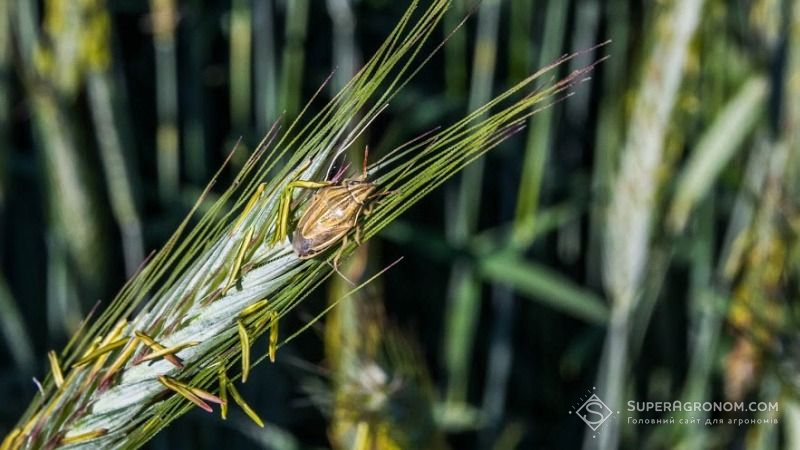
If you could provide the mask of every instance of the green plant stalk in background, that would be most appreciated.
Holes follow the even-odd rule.
[[[182,87],[187,93],[181,114],[183,121],[181,139],[183,144],[184,164],[187,181],[194,186],[202,186],[209,175],[207,148],[203,119],[203,106],[206,102],[206,95],[203,88],[202,78],[193,76],[182,79]],[[202,19],[202,13],[207,2],[200,0],[193,0],[186,6],[197,12],[184,18],[183,25],[191,30],[187,52],[185,58],[181,63],[188,67],[188,72],[198,74],[202,72],[202,62],[209,52],[208,23]],[[262,135],[266,133],[266,128],[256,130]],[[264,127],[268,127],[268,122],[264,121]]]
[[[449,34],[449,30],[456,28],[466,13],[466,0],[453,0],[452,5],[449,9],[444,20],[444,32],[447,39],[443,50],[445,62],[444,66],[445,74],[445,85],[446,95],[454,100],[463,98],[466,94],[467,84],[467,38],[466,33],[457,33],[451,36]]]
[[[788,175],[783,178],[783,184],[784,196],[789,199],[789,205],[797,205],[797,199],[800,194],[800,183],[796,175],[800,166],[800,155],[798,151],[800,147],[800,90],[800,0],[790,1],[791,14],[788,21],[787,35],[791,37],[788,44],[787,65],[784,74],[784,93],[785,97],[780,125],[785,147],[789,152],[786,171]],[[800,403],[795,395],[782,393],[780,397],[785,411],[783,417],[790,425],[787,426],[787,446],[796,447],[800,444],[800,435],[797,431],[800,426]],[[792,251],[796,259],[800,245],[795,238]],[[792,263],[797,267],[797,260]]]
[[[131,277],[144,257],[144,250],[142,226],[135,200],[133,175],[125,155],[130,153],[130,144],[124,133],[129,130],[129,118],[122,112],[127,110],[119,93],[120,80],[116,80],[110,45],[111,39],[111,16],[104,2],[95,2],[94,7],[87,10],[85,16],[84,40],[86,48],[87,67],[85,73],[88,96],[101,160],[105,173],[105,179],[113,216],[120,230],[123,247],[126,274]]]
[[[10,5],[8,1],[0,1],[0,218],[4,217],[8,178],[7,165],[9,160],[10,142],[10,131],[9,120],[11,103],[10,99],[11,67],[10,63],[11,51],[11,26]],[[17,370],[27,375],[34,369],[34,351],[31,339],[20,310],[9,288],[5,276],[0,275],[0,331],[7,345]]]
[[[175,28],[178,18],[177,7],[174,0],[150,0],[152,27],[155,53],[156,91],[156,99],[158,123],[156,135],[157,161],[159,185],[159,193],[163,201],[168,202],[177,196],[179,188],[180,165],[179,150],[178,110],[177,69],[175,42]]]
[[[677,176],[675,192],[667,217],[667,230],[676,235],[683,229],[675,230],[678,214],[684,215],[680,220],[685,221],[694,205],[710,195],[708,182],[718,179],[725,164],[735,152],[741,150],[756,124],[756,119],[764,109],[766,100],[766,88],[763,77],[755,76],[745,82],[733,98],[723,105],[719,113],[710,126],[699,138],[682,172]],[[649,283],[650,287],[646,289],[637,314],[631,340],[636,354],[644,339],[644,334],[674,251],[669,244],[657,246],[653,253],[651,264],[652,268]],[[730,221],[728,235],[728,244],[739,233],[744,219]],[[765,162],[756,157],[747,167],[751,172]],[[719,281],[729,280],[730,276],[725,274],[724,267],[719,268]],[[717,288],[718,292],[726,292],[728,288],[722,286],[728,283],[723,283]],[[749,181],[754,177],[758,179],[764,175],[753,175],[744,178]],[[759,189],[757,181],[752,189]],[[737,255],[733,258],[738,260],[741,255]],[[727,249],[722,255],[728,255]],[[720,260],[730,259],[726,256]]]
[[[468,260],[456,261],[451,271],[446,314],[444,351],[447,379],[446,403],[455,409],[463,408],[467,401],[471,362],[480,308],[480,281],[475,277],[474,269]],[[478,14],[478,32],[473,61],[473,78],[470,85],[468,110],[473,111],[486,102],[491,96],[495,65],[500,6],[497,0],[482,2]],[[452,212],[448,217],[448,237],[456,248],[464,246],[476,228],[480,208],[484,161],[478,161],[463,173],[453,207],[449,208]]]
[[[274,18],[274,8],[272,0],[257,1],[253,7],[254,25],[254,49],[253,47],[255,78],[254,83],[256,130],[262,134],[266,133],[270,124],[278,118],[277,67],[275,51]]]
[[[73,126],[69,101],[74,98],[88,60],[82,10],[54,1],[45,3],[43,33],[50,37],[58,34],[62,39],[41,40],[36,24],[38,14],[35,3],[26,0],[12,3],[12,23],[24,63],[21,80],[30,98],[35,144],[41,149],[43,170],[46,180],[47,215],[53,231],[48,235],[48,245],[55,251],[48,254],[48,270],[64,273],[65,289],[55,295],[48,295],[49,322],[54,332],[73,332],[81,308],[77,297],[69,294],[78,285],[84,286],[91,297],[103,290],[105,280],[101,275],[107,257],[104,247],[105,231],[97,205],[98,197],[85,156],[80,150],[80,141]]]
[[[8,1],[2,1],[0,5],[0,48],[0,217],[3,213],[6,199],[7,167],[9,156],[10,134],[9,118],[10,114],[11,68],[12,42],[10,6]]]
[[[293,122],[284,132],[271,132],[244,165],[231,186],[190,231],[188,217],[161,251],[125,286],[107,310],[94,320],[87,319],[62,352],[50,354],[52,372],[7,441],[12,448],[34,448],[39,446],[136,448],[195,404],[209,410],[208,402],[224,402],[226,396],[240,405],[256,422],[261,422],[238,394],[227,373],[241,363],[243,375],[248,372],[249,343],[269,331],[270,359],[279,345],[277,329],[279,321],[331,273],[331,265],[323,259],[300,260],[287,241],[271,244],[278,202],[289,183],[297,179],[324,180],[328,166],[356,139],[428,59],[421,51],[447,11],[449,1],[437,0],[419,14],[414,1],[383,45],[346,87],[314,117]],[[519,129],[546,99],[563,94],[587,74],[591,66],[573,73],[562,81],[546,83],[531,94],[532,84],[570,58],[565,57],[530,76],[453,125],[369,166],[370,177],[379,188],[388,192],[363,221],[363,238],[371,237],[424,196]],[[306,192],[294,193],[298,203],[309,198]],[[346,256],[358,246],[352,242],[344,248]],[[282,341],[289,341],[310,324]]]
[[[302,96],[301,90],[303,77],[303,70],[305,63],[305,40],[307,35],[309,8],[309,0],[297,0],[286,3],[286,42],[283,54],[281,77],[280,102],[282,109],[288,117],[293,117],[298,113]]]
[[[624,137],[624,110],[626,94],[626,70],[630,62],[626,51],[630,40],[629,15],[628,6],[624,0],[611,0],[604,3],[605,17],[609,27],[607,34],[617,52],[604,68],[604,77],[600,88],[604,95],[599,101],[598,117],[594,142],[595,148],[591,179],[591,192],[592,200],[589,212],[589,241],[587,245],[586,269],[588,286],[599,288],[602,282],[602,247],[605,225],[605,215],[610,196],[611,186],[620,150]]]
[[[8,287],[5,277],[0,276],[0,331],[10,351],[12,357],[18,370],[27,374],[33,370],[34,364],[34,352],[33,345],[19,309]]]
[[[745,137],[750,134],[764,111],[767,93],[767,81],[762,77],[756,76],[746,83],[734,99],[724,106],[721,113],[696,145],[686,166],[679,176],[676,190],[668,216],[669,226],[674,234],[683,231],[694,204],[707,195],[710,187],[724,167],[741,147]]]
[[[650,245],[652,221],[659,182],[659,169],[663,161],[663,150],[667,125],[671,117],[683,76],[683,71],[689,44],[698,24],[704,0],[673,0],[662,5],[653,20],[653,26],[658,32],[649,52],[629,122],[625,144],[620,155],[620,165],[613,184],[610,203],[606,217],[603,253],[603,281],[612,303],[611,316],[598,381],[599,395],[614,404],[622,404],[622,389],[626,387],[630,320],[640,298]],[[612,449],[618,447],[618,421],[612,421],[607,430],[594,439],[587,435],[584,441],[586,448]]]
[[[336,92],[346,85],[355,73],[359,63],[359,57],[356,42],[356,19],[350,0],[328,0],[326,3],[329,16],[333,25],[333,36],[332,49],[335,71],[331,83],[332,90]]]
[[[232,131],[245,130],[249,128],[251,120],[252,88],[251,72],[253,39],[253,5],[251,0],[233,0],[230,16],[230,52],[229,74],[230,104]]]
[[[550,145],[553,125],[553,109],[548,109],[540,115],[542,120],[531,121],[526,145],[522,171],[518,192],[512,237],[515,246],[526,247],[532,243],[535,227],[535,220],[540,200],[540,194],[543,183],[544,172]],[[540,66],[556,58],[562,47],[564,37],[563,32],[569,5],[569,1],[550,1],[547,6],[543,43],[539,59]]]

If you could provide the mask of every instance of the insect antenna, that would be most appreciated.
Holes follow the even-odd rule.
[[[340,167],[337,171],[335,175],[331,178],[330,179],[331,182],[336,183],[341,180],[341,179],[347,170],[349,169],[350,165],[351,164],[347,163]]]
[[[362,177],[365,181],[367,177],[367,164],[369,152],[369,148],[367,144],[365,147],[363,160],[362,163]]]
[[[328,263],[338,275],[344,279],[348,284],[352,286],[356,286],[356,283],[355,283],[342,273],[338,268],[338,264],[331,263],[329,260]]]

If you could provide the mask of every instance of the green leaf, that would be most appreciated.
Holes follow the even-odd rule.
[[[485,280],[494,283],[509,285],[519,293],[532,300],[581,320],[597,324],[603,324],[607,322],[609,314],[609,309],[601,297],[577,285],[566,277],[552,270],[540,265],[526,261],[513,253],[502,253],[487,257],[479,261],[479,271]]]
[[[743,143],[760,119],[766,104],[768,89],[767,80],[761,76],[754,76],[745,83],[734,97],[724,106],[711,125],[700,138],[685,167],[678,177],[676,191],[670,210],[668,218],[669,225],[673,232],[678,233],[683,229],[691,211],[700,199],[705,197],[723,169],[739,149],[743,148]]]

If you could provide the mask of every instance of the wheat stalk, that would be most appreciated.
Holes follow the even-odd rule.
[[[659,179],[659,170],[663,163],[664,144],[668,125],[683,77],[684,64],[689,52],[689,45],[699,23],[704,0],[676,0],[667,3],[656,17],[654,27],[658,32],[658,37],[649,53],[628,126],[628,134],[620,156],[619,166],[611,190],[611,201],[606,212],[603,248],[603,282],[612,304],[610,319],[598,382],[603,398],[615,403],[620,402],[625,384],[630,320],[640,301],[650,249],[653,220],[657,203],[657,192],[662,183]],[[618,442],[618,426],[610,423],[608,432],[602,433],[596,441],[585,438],[585,448],[616,449]]]
[[[392,98],[429,58],[421,51],[449,6],[448,0],[437,0],[418,14],[414,1],[387,39],[361,71],[315,117],[306,120],[304,112],[284,131],[274,126],[229,187],[189,231],[189,221],[197,205],[167,243],[122,289],[107,310],[91,323],[89,317],[64,350],[51,356],[52,370],[19,423],[2,444],[2,450],[24,448],[136,448],[195,405],[210,411],[217,402],[226,416],[229,396],[257,423],[263,423],[238,394],[229,372],[239,366],[245,378],[251,364],[249,345],[263,333],[270,332],[270,356],[274,359],[276,349],[298,333],[278,342],[278,322],[333,271],[325,258],[300,260],[287,240],[271,244],[278,201],[289,182],[299,179],[324,179],[331,165],[370,124]],[[370,179],[381,189],[392,193],[378,201],[371,215],[363,221],[363,236],[367,240],[426,194],[522,127],[526,119],[544,106],[543,100],[564,94],[593,67],[577,70],[561,81],[550,80],[533,90],[533,82],[576,55],[568,55],[535,73],[468,116],[439,133],[417,140],[369,166]],[[297,192],[294,202],[301,205],[309,193]],[[352,242],[344,250],[345,257],[358,245]],[[214,177],[205,192],[215,184]]]

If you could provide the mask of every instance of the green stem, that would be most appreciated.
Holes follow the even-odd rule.
[[[457,33],[450,37],[444,46],[445,72],[445,84],[446,94],[449,98],[457,100],[462,99],[466,93],[467,79],[467,33]],[[446,35],[457,26],[459,22],[465,14],[465,0],[453,0],[451,8],[447,12],[444,17],[444,32]]]
[[[602,239],[604,235],[605,214],[609,201],[611,186],[619,151],[624,139],[623,119],[625,92],[627,84],[626,73],[628,64],[627,51],[629,39],[629,2],[625,0],[611,0],[604,2],[604,15],[609,28],[608,33],[614,55],[604,64],[602,69],[604,74],[600,88],[604,94],[600,100],[594,143],[595,147],[591,179],[591,191],[592,199],[589,218],[589,234],[586,261],[587,284],[598,289],[601,285],[602,261]]]
[[[288,117],[293,117],[298,113],[302,91],[305,58],[304,47],[307,32],[309,0],[294,0],[287,3],[286,18],[286,41],[284,52],[282,73],[281,104]]]
[[[445,331],[445,357],[448,376],[447,399],[450,404],[466,403],[472,353],[480,304],[480,283],[477,279],[472,266],[468,261],[461,261],[456,263],[451,273],[450,284],[450,294],[447,305]],[[469,111],[475,110],[490,98],[494,77],[500,7],[500,1],[490,0],[482,3],[478,15],[478,31],[473,64],[473,77],[470,90]],[[464,170],[458,191],[453,219],[448,228],[449,237],[456,246],[465,245],[476,229],[480,207],[483,173],[483,161],[478,160]]]
[[[91,72],[87,79],[88,95],[100,151],[100,156],[105,172],[105,179],[111,205],[112,212],[121,232],[126,272],[129,276],[133,274],[144,258],[144,247],[141,222],[134,199],[133,182],[125,158],[124,141],[120,134],[120,120],[118,112],[121,108],[115,108],[111,71]]]
[[[274,8],[272,0],[262,0],[256,1],[253,8],[254,22],[254,61],[256,78],[254,84],[256,103],[255,107],[256,125],[256,131],[261,135],[265,134],[278,115],[277,67],[275,51],[274,18]]]
[[[207,21],[203,20],[204,6],[204,0],[193,0],[190,6],[195,13],[185,18],[187,28],[197,30],[189,34],[186,55],[184,60],[189,68],[187,76],[183,77],[183,89],[188,92],[185,98],[185,109],[183,113],[183,130],[182,137],[185,155],[186,178],[194,186],[202,186],[208,178],[208,157],[206,152],[205,129],[203,114],[206,103],[202,73],[208,53],[209,41],[207,37],[210,33]],[[262,133],[267,130],[258,130]]]
[[[251,109],[252,87],[251,81],[252,45],[252,26],[253,14],[251,0],[233,0],[231,5],[230,20],[230,61],[229,65],[230,75],[230,103],[232,130],[240,132],[249,128]]]
[[[612,405],[620,405],[622,401],[621,393],[627,383],[628,339],[631,313],[639,302],[649,254],[653,213],[657,205],[656,195],[660,185],[658,171],[662,164],[665,137],[681,83],[690,42],[698,26],[704,0],[673,0],[656,15],[653,25],[658,34],[644,67],[644,72],[634,105],[617,177],[613,185],[611,201],[607,213],[604,246],[604,284],[612,300],[611,326],[608,331],[603,363],[598,377],[599,395]],[[607,430],[594,439],[587,435],[584,441],[584,448],[617,449],[619,434],[619,421],[611,421]]]
[[[177,12],[174,0],[150,0],[151,12],[153,18],[154,35],[156,85],[156,101],[158,122],[156,136],[156,142],[158,177],[159,183],[158,187],[161,200],[165,202],[173,200],[177,195],[179,187],[180,162],[179,157],[179,134],[177,121],[178,111],[177,69],[176,64],[175,35],[175,24],[177,20]]]
[[[0,328],[5,342],[18,370],[28,375],[33,370],[35,361],[33,345],[23,317],[9,288],[4,276],[0,275]]]
[[[535,219],[539,204],[545,167],[551,143],[554,114],[554,108],[548,108],[530,120],[529,125],[530,131],[527,138],[517,199],[517,203],[511,240],[520,247],[526,247],[531,244],[535,233]],[[539,61],[539,66],[544,66],[557,58],[563,46],[564,32],[569,6],[569,0],[556,0],[548,2],[543,40]]]

